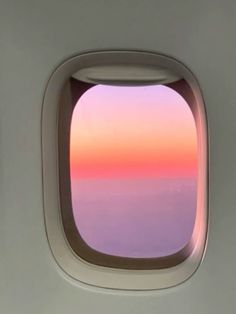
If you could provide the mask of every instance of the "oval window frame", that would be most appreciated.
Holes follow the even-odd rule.
[[[199,86],[194,76],[185,66],[173,59],[156,53],[132,51],[104,51],[86,53],[72,58],[65,62],[54,71],[48,83],[44,98],[42,116],[42,147],[44,206],[46,228],[50,247],[57,262],[71,277],[86,283],[107,288],[129,289],[140,290],[164,288],[178,284],[184,281],[194,273],[201,262],[204,252],[207,238],[208,216],[208,165],[207,124],[205,108]],[[192,238],[182,252],[178,252],[175,256],[149,259],[136,259],[130,258],[116,257],[97,252],[86,245],[84,241],[78,242],[73,224],[74,220],[72,210],[67,208],[71,204],[68,198],[70,194],[68,159],[68,150],[65,154],[65,147],[68,147],[68,130],[73,109],[68,101],[69,89],[65,86],[68,79],[77,72],[88,67],[119,66],[138,66],[166,69],[166,73],[175,73],[170,79],[165,78],[165,82],[183,96],[192,107],[197,127],[199,163],[198,193],[196,221]],[[85,82],[84,85],[80,83],[81,95],[90,83]],[[173,82],[173,77],[181,77],[183,82]]]

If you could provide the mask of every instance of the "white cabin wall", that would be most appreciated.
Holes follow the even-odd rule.
[[[236,61],[236,41],[235,37],[236,21],[236,1],[189,1],[151,0],[147,1],[135,0],[104,1],[88,0],[64,1],[60,0],[20,1],[14,0],[10,1],[0,0],[0,180],[1,192],[0,215],[0,313],[9,314],[42,314],[82,313],[87,314],[125,313],[150,314],[163,313],[196,314],[200,313],[207,314],[235,313],[236,303],[236,275],[235,271],[236,257],[235,243],[236,233],[235,225],[236,217],[236,173],[235,169],[236,153],[235,137],[236,129],[236,92],[235,83]],[[171,289],[149,292],[125,292],[109,291],[80,284],[67,277],[57,266],[50,251],[46,236],[43,215],[41,144],[41,112],[43,95],[47,81],[55,67],[70,57],[86,50],[117,49],[140,49],[167,54],[181,61],[192,70],[202,88],[207,109],[210,137],[210,224],[209,241],[204,261],[194,276],[185,283]]]

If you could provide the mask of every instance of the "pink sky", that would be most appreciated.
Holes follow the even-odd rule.
[[[196,131],[194,119],[188,105],[180,95],[170,88],[163,86],[131,87],[117,87],[97,85],[88,90],[79,100],[74,109],[71,126],[70,157],[72,197],[73,212],[76,225],[84,241],[94,249],[104,253],[118,256],[139,257],[158,257],[176,253],[190,240],[195,220],[196,211],[197,145]]]
[[[196,151],[197,147],[196,130],[193,116],[187,103],[179,94],[170,88],[164,86],[130,87],[119,87],[96,85],[82,95],[74,109],[71,128],[70,154],[71,172],[73,178],[106,177],[165,177],[192,176],[196,175],[197,167]]]

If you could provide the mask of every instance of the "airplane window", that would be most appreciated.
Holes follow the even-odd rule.
[[[87,89],[77,101],[73,110],[70,129],[70,165],[71,199],[73,216],[76,228],[84,244],[96,252],[115,257],[138,259],[160,258],[176,254],[189,244],[191,239],[196,218],[198,161],[197,154],[197,135],[194,117],[189,105],[179,93],[170,87],[162,85],[136,86],[122,86],[94,85]]]
[[[42,145],[44,208],[46,229],[49,243],[56,261],[65,272],[77,280],[95,286],[110,288],[142,290],[165,288],[181,283],[191,276],[199,266],[205,250],[208,227],[208,138],[205,106],[197,80],[189,70],[179,62],[167,56],[147,52],[129,51],[101,51],[82,54],[69,59],[59,66],[51,76],[45,92],[42,115]]]

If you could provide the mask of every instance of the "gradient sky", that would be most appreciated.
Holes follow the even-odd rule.
[[[96,85],[81,96],[74,110],[71,128],[71,136],[70,159],[73,178],[90,177],[124,177],[189,176],[196,175],[196,130],[193,116],[186,102],[178,93],[171,89],[162,85],[142,87],[119,87]]]
[[[73,214],[77,228],[85,242],[94,249],[110,255],[132,257],[159,257],[176,253],[187,244],[191,237],[196,216],[197,182],[197,141],[195,123],[191,110],[183,98],[176,92],[170,88],[164,86],[130,87],[117,87],[98,85],[84,93],[75,106],[72,119],[70,145],[70,162]]]

